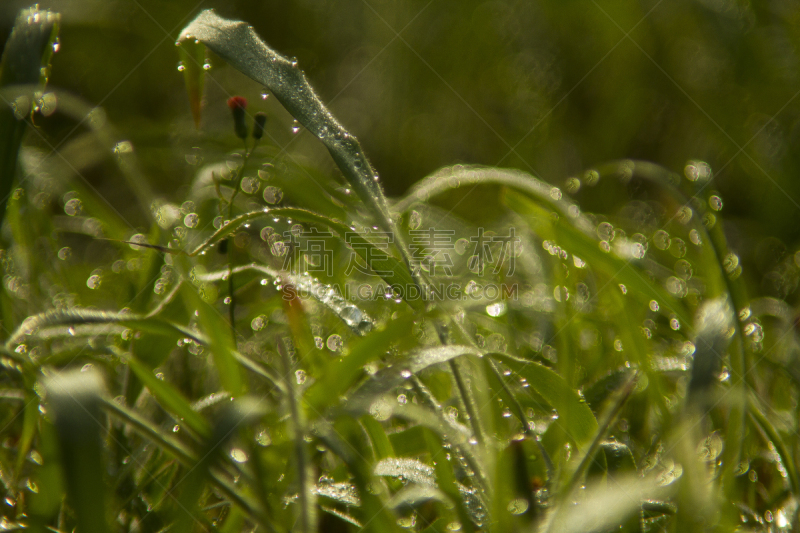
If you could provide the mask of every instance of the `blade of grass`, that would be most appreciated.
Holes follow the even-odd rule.
[[[100,411],[103,385],[100,376],[95,372],[72,371],[53,375],[45,383],[48,404],[52,412],[58,436],[67,490],[67,498],[76,515],[78,527],[81,531],[103,532],[108,531],[105,515],[105,495],[106,491],[103,475],[105,469],[102,459]]]
[[[358,140],[337,121],[315,93],[295,60],[290,60],[273,51],[246,22],[224,19],[211,10],[204,10],[180,34],[178,42],[199,40],[239,71],[270,89],[275,96],[296,120],[322,141],[347,180],[384,229],[393,234],[395,245],[402,255],[407,267],[411,273],[411,256],[390,213],[375,171],[366,157]],[[421,279],[416,279],[419,290],[423,284]]]
[[[5,105],[0,105],[0,222],[4,218],[6,203],[13,184],[21,142],[27,126],[26,118],[32,113],[35,96],[33,90],[42,88],[46,82],[54,43],[57,38],[60,21],[60,14],[47,10],[39,11],[38,4],[33,7],[19,11],[10,36],[5,44],[0,65],[0,88],[16,85],[27,85],[32,88],[26,95],[18,97],[13,103],[5,101]]]

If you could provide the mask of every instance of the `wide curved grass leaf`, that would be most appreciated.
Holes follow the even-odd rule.
[[[590,444],[595,437],[598,429],[598,424],[591,410],[585,401],[581,399],[577,392],[568,385],[564,379],[552,370],[538,363],[528,361],[506,354],[492,353],[491,357],[499,361],[527,380],[531,387],[557,411],[559,416],[558,421],[573,441],[581,448]]]
[[[284,107],[310,132],[321,140],[328,150],[348,181],[364,203],[369,207],[387,230],[392,231],[394,227],[380,186],[375,178],[376,174],[366,157],[357,139],[341,125],[324,105],[309,84],[303,72],[298,68],[297,62],[275,53],[246,22],[224,19],[211,10],[204,10],[187,26],[181,31],[178,43],[200,41],[241,72],[271,90]]]

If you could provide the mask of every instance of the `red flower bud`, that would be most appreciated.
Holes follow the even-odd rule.
[[[239,138],[244,139],[247,137],[247,128],[245,122],[245,110],[247,106],[247,101],[244,97],[238,96],[234,96],[228,99],[227,104],[233,113],[235,132]]]

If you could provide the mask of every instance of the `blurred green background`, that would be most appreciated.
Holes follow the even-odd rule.
[[[521,168],[557,185],[601,162],[624,158],[651,160],[679,173],[692,158],[707,161],[715,170],[727,220],[735,220],[740,233],[778,238],[778,247],[792,247],[800,238],[800,183],[798,70],[800,3],[791,1],[691,0],[596,1],[348,0],[238,1],[75,0],[39,3],[62,13],[61,50],[54,59],[50,85],[74,92],[94,105],[103,105],[118,133],[132,141],[156,190],[176,201],[192,175],[182,156],[195,145],[227,138],[230,150],[236,146],[224,101],[232,93],[248,97],[253,111],[266,110],[272,117],[272,137],[332,176],[337,173],[321,145],[306,132],[294,138],[290,132],[291,119],[274,99],[260,100],[261,88],[212,56],[202,131],[194,130],[174,42],[180,30],[202,9],[214,7],[222,16],[247,20],[279,53],[296,57],[317,91],[343,124],[361,140],[390,195],[399,195],[419,179],[445,164],[472,163]],[[578,198],[586,209],[608,212],[625,203],[617,188],[582,189]],[[75,125],[55,115],[39,123],[52,145],[64,141]],[[126,192],[100,171],[87,177],[113,202],[125,208]],[[16,13],[29,2],[7,0],[0,5],[0,43],[5,41]]]

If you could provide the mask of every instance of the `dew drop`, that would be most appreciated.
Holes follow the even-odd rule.
[[[526,512],[529,507],[529,503],[527,499],[523,498],[518,498],[513,500],[508,504],[507,509],[512,515],[520,515]]]
[[[180,431],[180,425],[177,424],[173,426],[172,430],[175,434],[176,433]]]
[[[65,213],[69,216],[76,216],[81,214],[83,206],[81,200],[77,198],[72,198],[65,203],[64,209]]]
[[[60,249],[57,254],[59,259],[63,261],[67,260],[71,257],[72,253],[72,252],[71,248],[67,246]]]
[[[296,120],[294,120],[292,126],[292,132],[293,134],[297,134],[298,133],[300,129],[300,125],[298,121]]]
[[[554,200],[559,200],[562,198],[562,194],[561,190],[557,187],[552,187],[549,193],[550,197]]]
[[[54,41],[52,45],[52,49],[54,53],[58,53],[60,50],[61,44],[59,38],[57,37]]]
[[[656,312],[659,310],[659,305],[655,300],[651,300],[649,303],[649,307],[651,311]]]
[[[231,297],[229,296],[228,296],[223,299],[223,303],[226,305],[230,305],[230,304],[232,301]]]
[[[263,197],[266,202],[270,204],[276,204],[280,202],[283,197],[283,193],[281,189],[277,187],[273,186],[269,186],[264,189]]]
[[[260,186],[259,179],[253,176],[243,177],[241,184],[241,190],[247,194],[253,194],[257,192]]]
[[[254,331],[259,331],[263,329],[267,324],[268,320],[265,315],[260,315],[256,317],[251,321],[251,329]]]
[[[721,210],[723,206],[723,202],[721,198],[717,195],[713,195],[709,198],[708,202],[710,207],[715,211],[719,211]]]
[[[177,65],[177,69],[179,72],[183,72],[185,69],[186,68],[183,62],[181,60]]]
[[[189,228],[194,228],[198,226],[200,218],[198,214],[194,213],[189,213],[185,215],[183,222],[185,226]]]
[[[399,404],[403,405],[407,404],[407,396],[404,394],[400,394],[397,396],[397,400]]]
[[[271,444],[271,438],[268,432],[264,428],[256,434],[256,442],[261,446],[265,447]]]
[[[269,92],[265,89],[263,91],[262,89],[261,96],[260,94],[262,100],[267,100],[269,96]]]
[[[249,459],[245,451],[239,448],[232,448],[229,455],[235,462],[240,463],[244,463]]]
[[[305,371],[303,370],[297,370],[295,373],[296,380],[297,384],[303,384],[306,380],[307,376]]]
[[[417,229],[421,226],[422,222],[422,215],[417,211],[415,210],[410,213],[408,227],[413,230]]]
[[[95,274],[93,275],[92,275],[87,279],[86,284],[88,288],[94,290],[99,288],[101,283],[101,278],[99,275]]]
[[[494,317],[499,317],[505,315],[507,310],[507,306],[505,302],[496,302],[498,303],[491,304],[486,306],[486,312],[489,316]]]
[[[329,350],[333,352],[339,352],[343,347],[343,342],[341,336],[337,334],[332,334],[327,338],[326,345]]]
[[[207,71],[211,69],[212,67],[211,63],[207,58],[203,65],[203,70]]]

